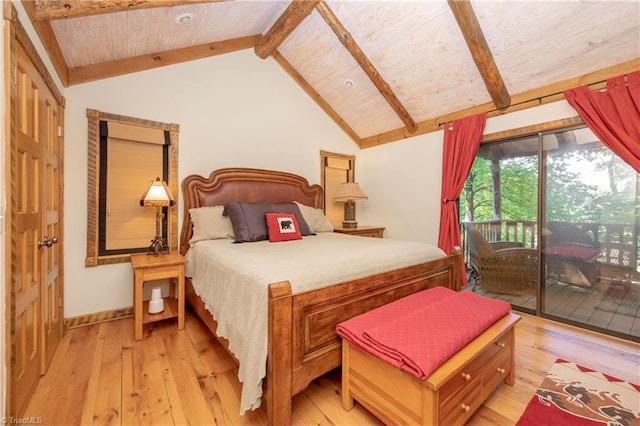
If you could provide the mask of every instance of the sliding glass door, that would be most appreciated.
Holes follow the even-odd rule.
[[[508,301],[514,308],[576,325],[640,341],[640,264],[638,251],[640,211],[640,179],[637,173],[601,143],[587,127],[578,127],[482,145],[460,199],[460,217],[470,284],[466,290]]]
[[[492,297],[497,297],[525,310],[536,313],[539,273],[537,225],[538,221],[539,137],[535,136],[481,145],[475,161],[460,198],[462,207],[461,220],[463,226],[462,231],[469,274],[470,290]]]
[[[541,207],[540,221],[541,263],[544,281],[540,302],[540,313],[591,328],[606,330],[611,333],[640,337],[640,279],[638,257],[638,205],[640,192],[638,174],[629,166],[607,148],[586,127],[542,135],[540,201]]]

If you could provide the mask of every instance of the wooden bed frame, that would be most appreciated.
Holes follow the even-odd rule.
[[[293,294],[288,281],[270,284],[268,291],[268,356],[263,398],[267,406],[268,424],[287,425],[291,422],[291,398],[306,388],[312,380],[339,366],[341,362],[341,341],[335,331],[335,326],[342,321],[413,293],[439,285],[459,291],[461,287],[462,257],[460,248],[455,248],[451,256],[430,262],[399,269],[314,290]],[[186,254],[193,231],[189,209],[206,206],[223,205],[229,201],[287,203],[295,201],[318,208],[323,206],[323,189],[318,185],[310,185],[303,177],[284,172],[243,168],[225,168],[213,172],[207,177],[196,175],[187,176],[182,183],[184,210],[179,252]],[[215,334],[217,325],[187,279],[187,302],[219,340],[226,346],[226,341]]]

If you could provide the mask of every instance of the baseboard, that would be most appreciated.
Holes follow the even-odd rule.
[[[64,330],[99,323],[133,316],[133,307],[124,308],[108,311],[99,312],[91,314],[67,318],[64,319]]]

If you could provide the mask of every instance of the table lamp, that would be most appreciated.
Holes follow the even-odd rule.
[[[168,244],[163,240],[161,230],[161,224],[163,217],[162,208],[175,205],[175,201],[173,196],[166,183],[158,177],[155,180],[150,182],[149,186],[141,198],[140,203],[141,206],[147,206],[156,207],[156,234],[147,250],[147,254],[158,256],[161,253],[168,253]]]
[[[357,228],[356,213],[356,207],[355,205],[356,201],[366,200],[368,198],[356,182],[347,182],[341,184],[333,198],[336,201],[345,203],[343,226],[345,228]]]

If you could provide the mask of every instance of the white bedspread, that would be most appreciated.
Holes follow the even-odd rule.
[[[239,379],[242,383],[241,414],[247,410],[259,407],[261,403],[262,381],[266,373],[267,343],[267,284],[288,280],[295,293],[429,261],[445,256],[444,252],[433,245],[415,242],[350,236],[336,233],[321,233],[300,240],[272,243],[265,241],[235,244],[228,240],[210,240],[197,242],[188,252],[187,275],[192,277],[193,287],[218,324],[217,333],[229,341],[229,348],[239,361]]]

